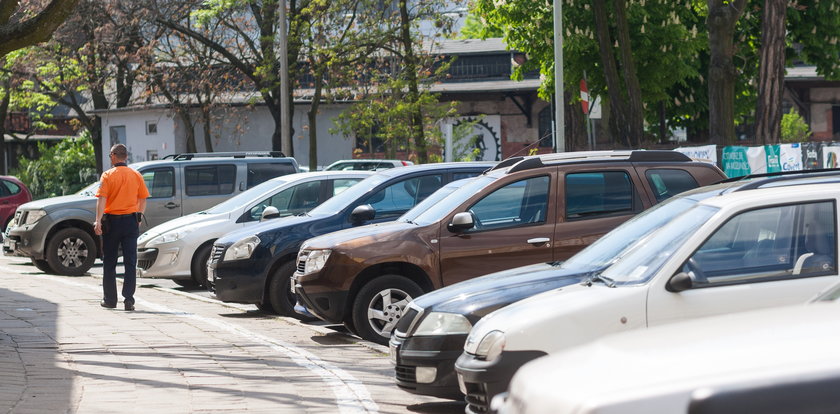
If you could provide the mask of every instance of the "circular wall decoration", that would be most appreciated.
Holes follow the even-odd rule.
[[[501,151],[501,140],[498,134],[489,123],[484,120],[478,120],[473,117],[467,117],[457,120],[452,126],[457,128],[460,125],[466,123],[474,123],[472,131],[458,141],[463,148],[460,152],[466,153],[477,150],[474,161],[500,161],[502,156]]]

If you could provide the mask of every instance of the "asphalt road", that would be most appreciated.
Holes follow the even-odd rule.
[[[0,412],[23,413],[59,412],[82,413],[140,412],[171,413],[251,412],[312,413],[358,412],[373,413],[463,413],[464,403],[408,394],[393,385],[393,368],[387,356],[387,349],[346,334],[340,327],[303,323],[294,319],[262,314],[253,306],[222,304],[205,290],[187,290],[166,279],[138,279],[136,312],[100,308],[102,268],[99,262],[85,277],[50,276],[36,269],[27,259],[0,256]]]

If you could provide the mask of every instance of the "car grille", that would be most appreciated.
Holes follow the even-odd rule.
[[[401,382],[413,384],[416,383],[416,367],[411,366],[397,365],[395,368],[396,379]]]
[[[138,257],[137,261],[136,266],[144,270],[147,270],[152,267],[156,260],[158,252],[157,249],[149,249],[145,251],[152,251],[152,253],[143,255],[143,258]]]
[[[467,403],[469,411],[475,413],[484,413],[488,412],[489,404],[486,390],[483,384],[465,383],[465,386],[467,391],[465,399]]]
[[[299,261],[298,261],[296,270],[300,273],[304,273],[305,269],[306,260],[304,259]]]
[[[225,249],[225,246],[216,244],[214,244],[210,255],[209,263],[213,263],[213,264],[217,263],[221,260],[223,253]]]
[[[19,210],[17,211],[16,211],[13,219],[10,223],[9,227],[17,226],[21,221],[22,223],[22,216],[23,212]]]
[[[408,334],[413,322],[418,315],[419,311],[411,307],[407,307],[398,322],[395,328],[396,331],[404,335]]]

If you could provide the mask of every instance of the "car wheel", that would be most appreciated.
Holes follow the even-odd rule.
[[[212,249],[212,243],[201,246],[195,253],[191,265],[191,276],[194,282],[199,286],[203,287],[207,286],[207,265]]]
[[[46,259],[50,268],[56,273],[60,275],[77,276],[82,275],[91,268],[97,256],[97,249],[93,237],[85,231],[75,228],[66,228],[57,232],[49,241],[47,245]]]
[[[283,264],[273,272],[266,295],[271,307],[278,315],[297,317],[298,314],[294,311],[294,307],[296,299],[290,288],[290,279],[295,270],[295,265],[294,261],[290,261]]]
[[[414,282],[404,277],[396,275],[385,275],[372,280],[362,287],[354,300],[352,316],[357,334],[364,339],[381,344],[386,345],[404,309],[410,301],[424,293],[422,289]]]
[[[54,273],[54,272],[50,267],[47,261],[46,260],[32,259],[31,260],[32,264],[38,269],[44,272],[45,273]]]
[[[273,314],[277,313],[268,301],[264,301],[262,302],[256,304],[256,305],[259,311],[263,312],[264,313]]]

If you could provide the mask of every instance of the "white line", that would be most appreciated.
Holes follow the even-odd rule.
[[[238,335],[246,339],[269,347],[289,358],[296,364],[307,369],[322,378],[331,388],[336,398],[336,403],[341,413],[377,413],[379,408],[368,392],[364,384],[347,372],[333,365],[322,360],[315,355],[305,350],[273,338],[258,334],[218,319],[205,317],[171,308],[141,299],[137,299],[138,305],[176,316],[196,320]],[[68,280],[64,278],[47,275],[35,275],[68,285],[99,292],[102,288],[87,284]]]

